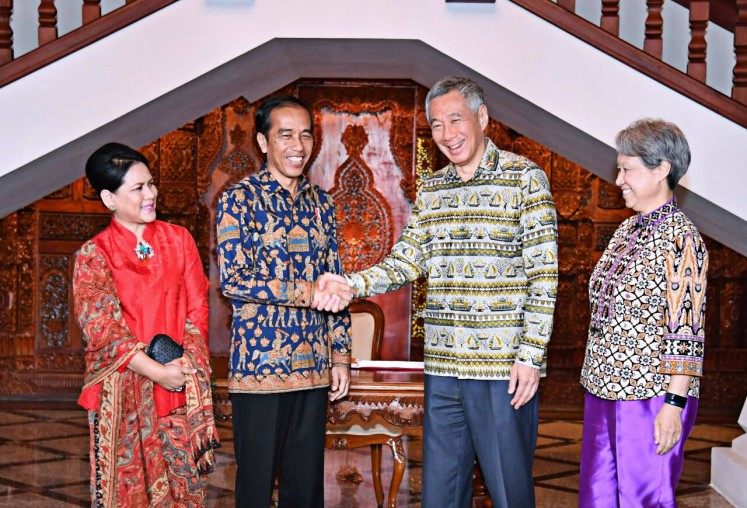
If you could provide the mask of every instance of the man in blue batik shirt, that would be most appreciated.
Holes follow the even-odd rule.
[[[233,305],[232,340],[229,356],[228,389],[232,399],[234,442],[237,464],[236,507],[270,507],[275,478],[280,472],[279,505],[289,507],[312,508],[323,507],[324,447],[327,399],[338,400],[348,392],[350,356],[349,313],[342,310],[353,296],[349,286],[330,276],[342,272],[337,246],[334,208],[330,195],[308,181],[303,172],[313,149],[313,122],[307,107],[294,97],[271,97],[258,108],[255,117],[258,144],[268,159],[260,171],[230,187],[220,198],[216,217],[221,288]]]

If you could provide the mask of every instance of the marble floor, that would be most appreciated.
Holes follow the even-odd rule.
[[[0,506],[59,508],[91,506],[88,500],[88,430],[85,412],[76,410],[30,409],[6,409],[0,410]],[[571,507],[577,504],[581,425],[580,421],[542,420],[535,462],[535,479],[538,507]],[[728,446],[742,431],[737,425],[698,424],[687,444],[684,473],[677,492],[680,508],[727,507],[732,506],[709,487],[710,465],[710,449],[715,446]],[[375,507],[368,449],[363,449],[344,451],[327,450],[325,474],[325,506],[334,508]],[[218,469],[210,478],[209,507],[233,507],[233,479],[235,471],[230,424],[220,424],[220,433],[223,443],[217,457]],[[398,494],[398,507],[420,507],[421,478],[420,443],[411,439],[407,444],[408,466]],[[385,449],[382,462],[384,466],[383,479],[386,491],[391,474],[391,454]],[[476,497],[475,506],[483,506],[483,499]]]

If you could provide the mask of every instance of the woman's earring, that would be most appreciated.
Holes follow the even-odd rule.
[[[116,210],[116,207],[112,205],[112,206],[109,207],[109,209],[113,212],[117,211]]]

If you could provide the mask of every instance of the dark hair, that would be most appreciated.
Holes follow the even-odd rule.
[[[275,109],[283,107],[299,107],[305,110],[309,116],[310,124],[310,130],[313,134],[314,125],[312,116],[307,105],[297,98],[292,96],[274,96],[268,98],[260,105],[255,114],[255,128],[258,133],[262,133],[266,137],[268,137],[270,128],[270,114]]]
[[[85,168],[86,176],[92,187],[100,194],[104,189],[113,193],[121,186],[125,177],[131,166],[137,163],[141,163],[149,167],[148,161],[146,157],[130,147],[120,143],[110,142],[97,149],[88,159]]]
[[[484,104],[484,91],[479,85],[470,79],[465,77],[452,75],[444,78],[437,82],[430,90],[427,95],[425,100],[426,118],[430,123],[430,104],[433,99],[447,94],[455,90],[464,97],[471,111],[477,113],[481,105]]]
[[[670,190],[674,190],[677,184],[689,167],[691,156],[689,145],[683,133],[675,124],[659,119],[646,118],[634,122],[625,129],[619,132],[616,137],[617,151],[622,155],[634,157],[640,157],[644,165],[651,170],[655,169],[664,161],[670,162],[671,168],[666,179]]]

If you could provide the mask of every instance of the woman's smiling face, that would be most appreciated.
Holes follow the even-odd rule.
[[[106,191],[102,194],[102,198],[107,206],[114,209],[114,218],[125,227],[134,232],[139,226],[152,222],[156,219],[156,199],[158,193],[152,176],[147,166],[139,162],[132,165],[126,173],[121,186],[113,193]]]

